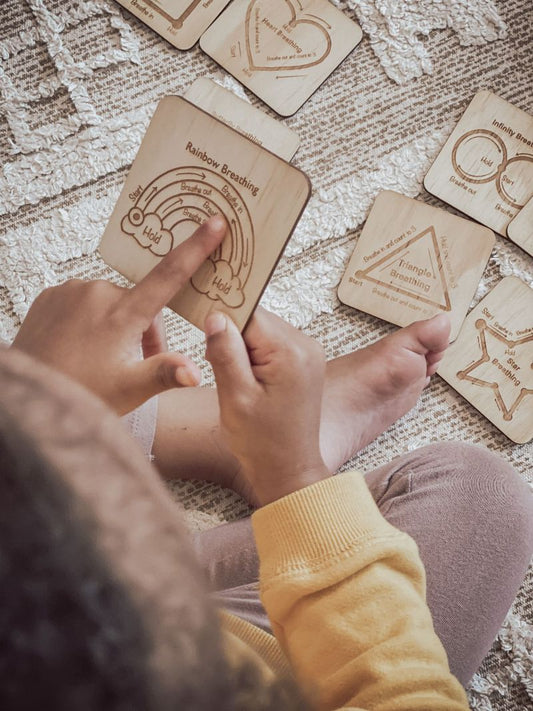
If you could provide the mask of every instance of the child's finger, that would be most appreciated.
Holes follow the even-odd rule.
[[[178,353],[166,352],[139,361],[131,365],[122,373],[121,386],[130,401],[125,411],[133,409],[152,397],[167,390],[179,387],[193,387],[199,385],[201,381],[201,373],[199,369],[189,358]]]
[[[249,354],[250,360],[253,366],[265,366],[270,362],[274,353],[284,353],[284,362],[287,357],[309,349],[309,337],[276,315],[258,306],[243,335]],[[255,370],[256,377],[259,371]]]
[[[256,387],[256,381],[254,377],[245,343],[237,327],[227,315],[221,312],[213,311],[207,317],[205,323],[205,330],[207,346],[206,353],[206,358],[212,365],[221,401],[226,397],[239,393],[244,389]]]
[[[126,292],[124,299],[129,312],[151,321],[156,315],[183,287],[209,255],[214,251],[224,238],[227,228],[226,220],[220,215],[215,215],[198,228],[192,236],[170,252],[135,286]]]
[[[160,353],[168,351],[168,344],[166,336],[166,331],[162,312],[160,311],[154,319],[147,330],[142,334],[142,345],[143,357],[147,358]]]
[[[293,336],[299,332],[281,318],[261,307],[257,307],[244,332],[243,336],[247,346],[251,350],[259,349],[265,346],[271,347],[274,344],[292,340]]]

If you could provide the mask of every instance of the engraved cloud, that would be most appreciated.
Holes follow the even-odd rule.
[[[239,308],[244,302],[245,298],[239,277],[233,274],[233,271],[229,263],[225,260],[216,260],[208,259],[192,277],[191,282],[195,289],[209,298],[215,301],[219,300],[227,306],[231,308]]]
[[[134,206],[123,219],[121,223],[121,228],[126,234],[130,235],[144,248],[148,250],[157,256],[164,256],[172,250],[173,246],[173,237],[171,232],[163,227],[160,217],[155,213],[150,213],[144,214],[140,208]]]

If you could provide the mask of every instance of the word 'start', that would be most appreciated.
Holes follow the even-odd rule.
[[[358,44],[363,36],[360,27],[327,0],[235,0],[202,37],[200,47],[231,74],[281,115],[288,116],[294,114],[311,95]]]
[[[254,142],[268,149],[285,160],[290,161],[298,149],[300,141],[298,135],[291,129],[248,103],[210,79],[202,77],[194,82],[184,95],[186,99],[236,130]]]
[[[533,195],[533,117],[489,91],[480,91],[474,98],[451,134],[425,178],[424,185],[428,191],[506,237],[509,223]]]
[[[451,340],[457,336],[490,255],[495,239],[492,231],[473,222],[392,191],[383,191],[377,197],[360,236],[338,291],[339,299],[346,304],[400,326],[406,326],[415,321],[428,318],[440,313],[449,313],[451,324]]]
[[[533,196],[518,214],[509,224],[507,228],[507,234],[510,239],[531,255],[533,256]]]
[[[172,249],[189,237],[202,222],[216,214],[223,214],[228,224],[228,233],[222,243],[198,270],[184,289],[168,305],[199,328],[203,328],[205,316],[214,308],[227,312],[241,330],[245,327],[269,279],[310,194],[310,182],[305,174],[180,97],[168,96],[160,101],[103,236],[100,249],[103,260],[136,283]]]
[[[457,340],[449,347],[437,372],[446,381],[514,442],[521,444],[533,439],[533,290],[516,277],[506,277],[492,290],[468,316]]]
[[[124,7],[177,48],[182,50],[189,49],[196,43],[202,34],[231,0],[116,0]]]

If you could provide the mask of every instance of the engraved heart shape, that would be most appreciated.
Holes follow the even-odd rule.
[[[332,44],[330,35],[326,28],[315,19],[309,19],[311,15],[298,14],[293,0],[252,0],[249,4],[245,20],[246,48],[251,71],[275,71],[298,70],[312,67],[321,63],[330,53]]]

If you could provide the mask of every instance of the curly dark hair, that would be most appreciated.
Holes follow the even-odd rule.
[[[148,466],[126,450],[131,446],[107,410],[82,390],[45,368],[46,386],[32,363],[32,377],[20,362],[0,353],[0,521],[0,708],[5,711],[53,707],[54,711],[176,711],[303,709],[305,705],[289,681],[279,680],[265,686],[261,672],[251,660],[232,667],[224,656],[217,614],[203,590],[203,579],[179,526],[158,519],[153,501],[157,496],[135,471]],[[138,520],[126,520],[133,509],[139,512]],[[151,560],[162,557],[154,568]]]

